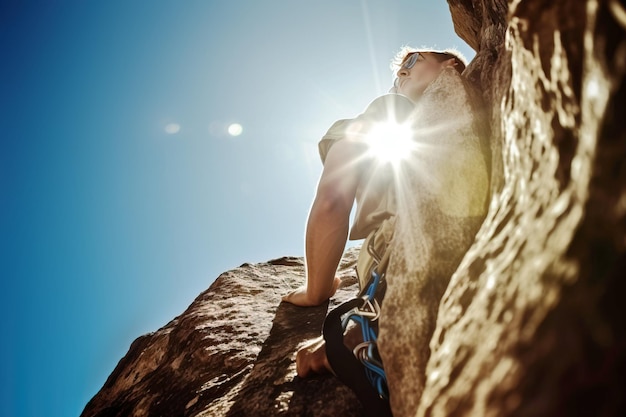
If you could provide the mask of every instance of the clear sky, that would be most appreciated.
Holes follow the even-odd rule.
[[[446,0],[248,0],[112,0],[50,1],[4,0],[0,4],[0,176],[1,293],[0,416],[78,416],[89,399],[96,394],[135,338],[162,326],[182,312],[220,273],[246,262],[260,262],[287,255],[303,256],[303,229],[321,167],[316,143],[335,119],[356,116],[376,96],[387,91],[391,84],[390,60],[401,46],[457,47],[470,59],[474,53],[454,33]]]

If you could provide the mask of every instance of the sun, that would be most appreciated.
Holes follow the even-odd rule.
[[[398,165],[413,152],[415,145],[413,138],[413,131],[410,125],[406,123],[399,123],[394,121],[378,122],[371,127],[370,131],[366,136],[366,141],[369,147],[369,153],[382,164],[388,163],[394,165]]]

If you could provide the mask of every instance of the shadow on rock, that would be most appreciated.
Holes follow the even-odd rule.
[[[259,416],[273,416],[277,415],[290,416],[357,416],[361,414],[361,406],[352,392],[331,375],[322,375],[317,377],[304,379],[297,377],[295,370],[295,354],[302,343],[320,335],[327,309],[328,303],[312,308],[302,308],[283,302],[278,307],[269,336],[264,342],[254,366],[235,399],[227,416],[234,417],[254,415]]]

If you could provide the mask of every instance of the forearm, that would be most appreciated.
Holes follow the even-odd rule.
[[[301,306],[312,306],[321,304],[333,295],[339,283],[335,276],[336,271],[344,250],[348,234],[350,213],[355,199],[361,168],[359,161],[363,151],[363,146],[358,143],[346,140],[342,140],[335,144],[327,156],[314,201],[308,218],[305,236],[306,286],[301,287],[286,295],[282,300]]]
[[[343,202],[329,202],[316,199],[311,209],[307,225],[305,242],[306,252],[307,296],[312,304],[321,304],[332,295],[335,274],[343,253],[348,236],[349,224],[349,217],[351,206]]]

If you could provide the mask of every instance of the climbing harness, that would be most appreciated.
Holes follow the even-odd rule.
[[[342,327],[345,333],[351,320],[361,326],[363,341],[354,348],[353,352],[356,358],[360,360],[365,367],[365,372],[370,383],[374,386],[378,393],[383,398],[388,399],[388,394],[386,378],[381,361],[378,354],[376,345],[377,339],[375,328],[372,323],[377,321],[380,315],[380,307],[378,302],[374,297],[377,288],[380,283],[381,276],[376,271],[372,271],[372,280],[367,289],[366,294],[362,296],[363,304],[361,307],[356,307],[349,311],[342,321]]]
[[[387,257],[381,258],[375,251],[372,246],[368,245],[367,249],[374,261],[368,284],[363,288],[357,297],[340,305],[329,313],[324,323],[323,334],[326,344],[326,351],[329,362],[335,374],[340,380],[354,391],[363,405],[365,414],[369,416],[391,416],[388,400],[389,396],[386,377],[377,347],[378,320],[380,316],[380,308],[386,289],[386,284],[383,271],[386,269]],[[344,344],[344,336],[351,324],[360,326],[363,341],[351,350]]]

